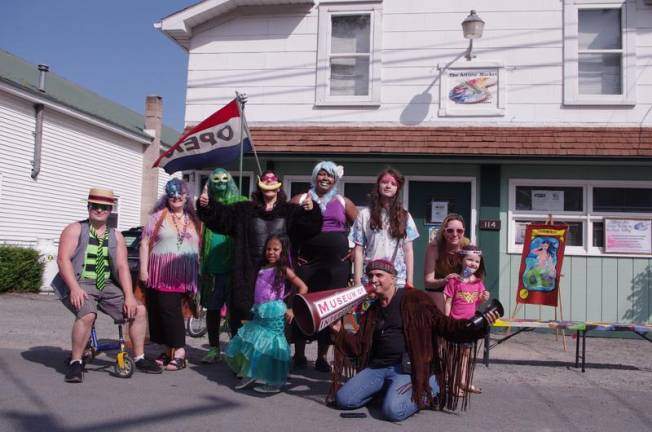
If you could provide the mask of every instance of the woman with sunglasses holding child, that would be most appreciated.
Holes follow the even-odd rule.
[[[445,302],[443,291],[449,279],[461,277],[455,272],[459,264],[459,253],[463,247],[470,244],[470,240],[464,236],[465,230],[463,217],[459,214],[451,213],[443,221],[441,227],[437,233],[434,240],[429,243],[426,249],[424,272],[424,276],[425,288],[430,294],[438,308],[443,314]]]

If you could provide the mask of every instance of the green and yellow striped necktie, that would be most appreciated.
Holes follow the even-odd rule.
[[[106,281],[106,260],[103,247],[108,240],[109,228],[107,227],[102,238],[99,238],[94,228],[91,227],[91,232],[98,242],[97,249],[95,272],[96,272],[96,287],[100,292],[105,287]]]

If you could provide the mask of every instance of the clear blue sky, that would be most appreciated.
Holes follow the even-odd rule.
[[[138,112],[143,113],[146,94],[156,94],[163,97],[164,123],[180,132],[183,128],[186,75],[187,53],[160,32],[153,27],[153,23],[168,15],[198,2],[192,0],[1,0],[0,13],[0,48],[34,64],[44,63],[49,65],[51,71],[92,91]]]

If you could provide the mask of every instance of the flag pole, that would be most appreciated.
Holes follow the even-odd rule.
[[[238,189],[241,195],[242,193],[243,167],[243,150],[244,142],[243,138],[244,132],[244,110],[246,101],[246,97],[244,97],[236,90],[236,97],[238,101],[238,105],[240,110],[240,149],[239,172],[239,182]]]
[[[252,150],[254,154],[254,156],[258,170],[259,175],[261,175],[262,171],[260,163],[250,131],[248,125],[246,118],[243,112],[242,117],[242,123],[243,123],[248,136],[250,140]]]

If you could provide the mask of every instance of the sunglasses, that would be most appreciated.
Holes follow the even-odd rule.
[[[278,182],[278,179],[276,175],[272,174],[267,174],[260,178],[261,181],[266,182]]]
[[[168,196],[168,199],[174,201],[181,201],[185,200],[186,196],[185,194],[182,195]]]
[[[94,203],[90,203],[87,207],[91,210],[100,211],[110,211],[112,207],[111,205],[101,204]]]
[[[452,234],[456,233],[460,235],[464,233],[464,229],[458,229],[448,228],[444,231],[448,234]]]

